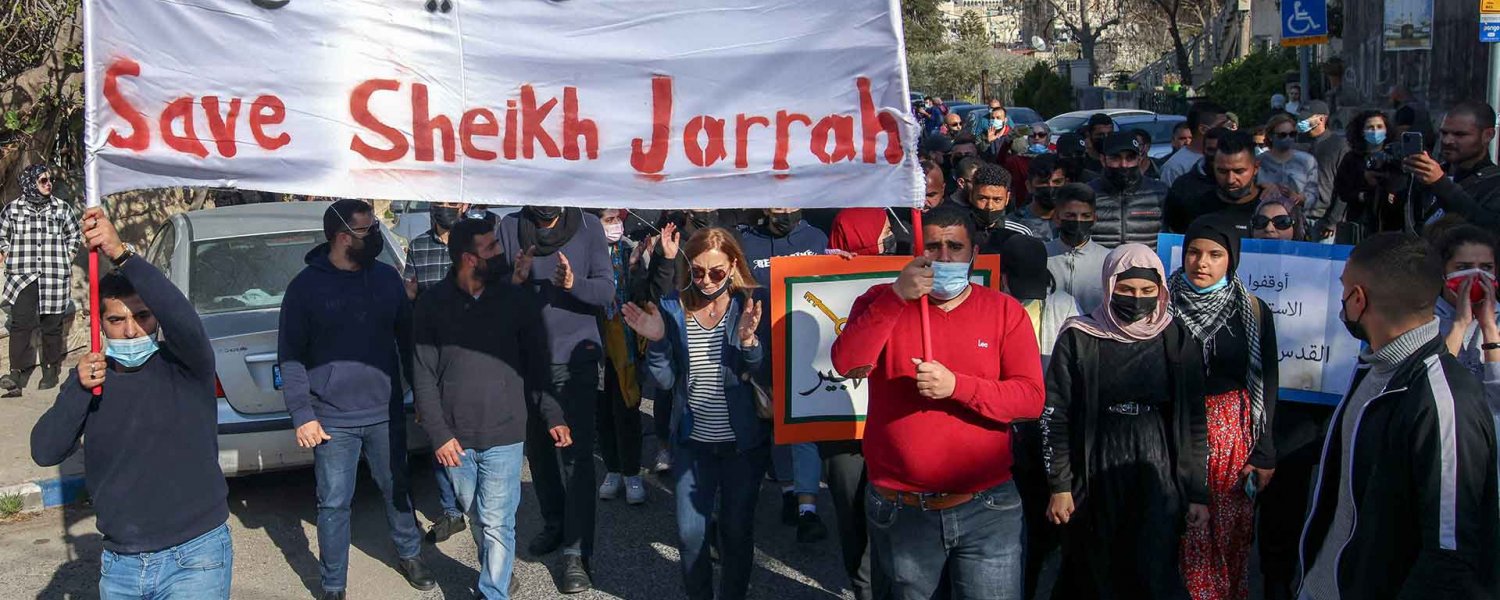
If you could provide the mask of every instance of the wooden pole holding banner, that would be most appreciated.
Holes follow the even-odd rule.
[[[929,308],[929,300],[927,295],[922,295],[919,300],[921,313],[921,328],[923,355],[923,361],[928,362],[933,361]],[[915,257],[922,257],[924,253],[924,241],[922,219],[922,211],[913,207],[912,212],[913,238],[913,252]]]
[[[94,121],[96,114],[95,94],[85,93],[84,168],[85,208],[100,207],[97,157],[96,153],[98,142]],[[99,252],[91,249],[88,253],[88,274],[90,333],[90,352],[100,352],[102,346],[100,326],[99,267]],[[85,86],[95,85],[97,80],[94,67],[95,60],[92,38],[88,33],[93,27],[92,21],[94,0],[83,0],[83,25],[85,33],[83,42]],[[102,394],[102,386],[97,386],[91,391],[95,395]]]

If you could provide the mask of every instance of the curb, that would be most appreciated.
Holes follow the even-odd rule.
[[[16,485],[0,487],[0,496],[20,496],[22,500],[21,513],[39,512],[46,509],[76,503],[85,497],[84,476],[76,475],[35,481]]]

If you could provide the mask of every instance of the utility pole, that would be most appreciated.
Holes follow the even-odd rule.
[[[1489,71],[1487,94],[1487,101],[1491,107],[1500,107],[1500,43],[1488,43],[1489,55]],[[1500,138],[1491,141],[1489,151],[1492,158],[1500,155]]]
[[[1307,45],[1299,47],[1299,79],[1301,94],[1299,102],[1301,106],[1305,106],[1312,100],[1310,84],[1309,65],[1311,58],[1312,47]]]

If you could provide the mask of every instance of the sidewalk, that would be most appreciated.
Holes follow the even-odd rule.
[[[52,467],[39,467],[32,461],[30,449],[30,436],[33,425],[52,405],[57,395],[57,389],[43,391],[36,388],[40,375],[34,373],[28,388],[20,398],[0,398],[0,496],[21,495],[24,511],[34,511],[73,502],[80,498],[82,493],[83,453],[79,452],[60,465]],[[65,361],[62,380],[66,380],[67,371],[75,367],[81,352],[71,353]]]

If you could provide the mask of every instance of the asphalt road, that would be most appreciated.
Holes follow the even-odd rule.
[[[315,519],[315,482],[310,469],[230,479],[229,498],[235,553],[233,598],[254,600],[312,598],[319,590]],[[583,599],[661,599],[682,597],[671,492],[663,478],[647,475],[648,504],[628,507],[623,500],[599,501],[596,556],[591,560],[595,590],[572,597]],[[97,598],[100,539],[87,506],[51,510],[17,522],[0,524],[0,599]],[[423,555],[439,580],[440,590],[424,594],[409,587],[395,569],[395,557],[374,483],[362,473],[353,509],[353,541],[349,581],[350,599],[469,598],[477,575],[476,549],[471,536],[462,533],[435,547],[426,544]],[[796,544],[794,529],[779,524],[779,490],[764,485],[756,521],[756,563],[750,597],[764,599],[847,598],[836,538],[809,545]],[[522,586],[519,599],[559,598],[554,581],[560,573],[558,556],[533,557],[525,554],[525,545],[542,527],[528,473],[518,516],[518,545],[522,553],[516,572]],[[413,480],[420,519],[424,528],[440,513],[427,457],[414,455]],[[825,493],[821,510],[831,530],[835,527]],[[647,457],[655,455],[655,440],[645,442]]]

